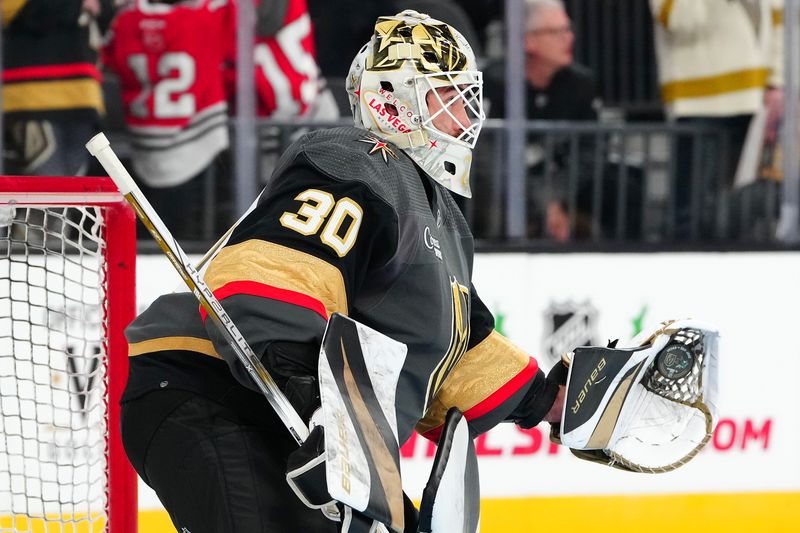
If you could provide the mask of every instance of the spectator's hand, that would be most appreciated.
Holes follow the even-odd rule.
[[[101,11],[101,7],[100,0],[83,0],[82,7],[82,11],[89,14],[92,18],[98,18]]]
[[[765,141],[768,143],[774,143],[777,138],[780,125],[780,120],[783,114],[784,106],[784,93],[782,88],[768,88],[765,93],[764,99],[764,103],[767,113],[765,135]]]
[[[562,242],[569,240],[570,234],[570,226],[568,214],[560,202],[552,201],[547,204],[547,214],[546,220],[547,226],[547,235],[554,240]]]

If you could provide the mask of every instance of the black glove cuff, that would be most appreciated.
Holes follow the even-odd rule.
[[[528,402],[529,408],[527,415],[517,420],[516,422],[521,428],[528,429],[537,426],[545,417],[552,407],[559,390],[559,384],[548,377],[546,377],[540,391],[532,400]]]
[[[536,426],[542,421],[552,407],[559,391],[559,386],[566,384],[569,368],[563,361],[559,361],[551,368],[545,379],[543,371],[538,371],[533,383],[523,399],[508,419],[512,420],[525,430]]]
[[[550,370],[547,375],[547,379],[553,381],[559,385],[566,385],[567,377],[568,379],[569,368],[562,359],[557,362]]]

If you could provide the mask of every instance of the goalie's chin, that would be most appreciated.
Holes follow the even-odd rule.
[[[562,423],[555,430],[553,436],[581,458],[632,471],[654,473],[671,471],[688,462],[704,447],[713,434],[716,412],[718,332],[714,327],[691,320],[666,322],[655,331],[642,336],[642,344],[632,348],[581,347],[575,350],[570,364]]]

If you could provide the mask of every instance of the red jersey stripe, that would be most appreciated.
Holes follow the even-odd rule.
[[[524,385],[532,380],[538,371],[538,363],[534,358],[530,358],[528,364],[516,375],[484,400],[464,412],[465,418],[469,421],[473,420],[485,415],[506,401],[523,387]],[[422,435],[429,440],[438,441],[442,428],[440,425]]]
[[[96,67],[90,63],[73,63],[71,64],[43,65],[16,68],[4,71],[2,76],[3,82],[28,81],[44,81],[50,79],[55,79],[84,76],[93,78],[100,82],[102,81],[102,76]]]
[[[220,301],[227,297],[239,294],[257,296],[271,299],[307,308],[319,314],[326,320],[328,319],[327,310],[321,301],[305,294],[290,290],[284,289],[253,281],[236,281],[225,284],[214,292],[214,296]],[[207,312],[202,306],[200,310],[202,319],[204,323],[207,317]]]

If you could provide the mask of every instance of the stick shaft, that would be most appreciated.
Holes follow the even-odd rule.
[[[91,154],[97,158],[153,237],[186,284],[197,298],[248,372],[255,383],[264,395],[299,445],[309,436],[307,427],[242,335],[230,317],[190,262],[178,243],[173,237],[111,148],[104,134],[100,133],[91,139],[86,145]]]

